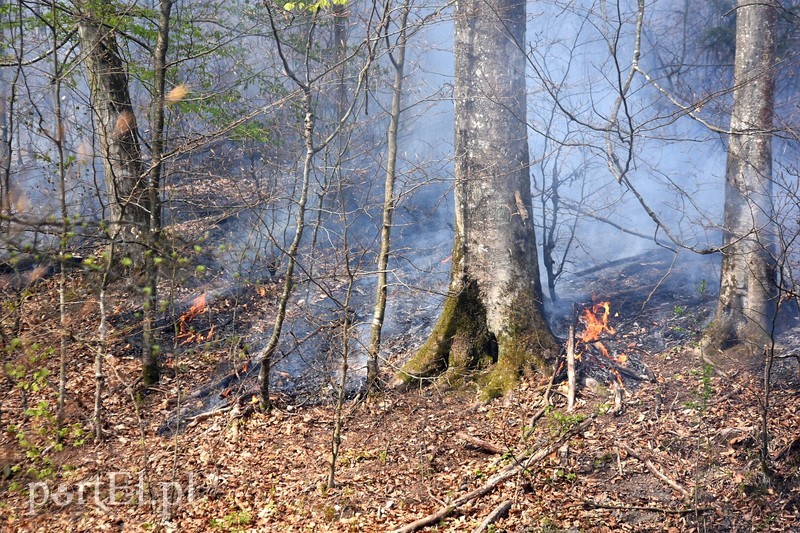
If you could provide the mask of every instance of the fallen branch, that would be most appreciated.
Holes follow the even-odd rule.
[[[482,533],[488,530],[489,526],[498,520],[506,516],[511,508],[512,504],[511,500],[506,500],[496,507],[481,523],[474,531],[473,533]]]
[[[186,417],[183,421],[185,427],[192,423],[200,422],[218,415],[221,414],[230,412],[234,406],[230,405],[225,407],[216,409],[209,411],[200,413],[196,415],[190,417]]]
[[[571,413],[574,409],[576,388],[575,349],[575,327],[577,311],[577,307],[573,306],[573,316],[570,324],[568,341],[567,346],[567,369],[568,383],[567,406],[567,411]]]
[[[561,357],[557,357],[554,366],[548,385],[546,387],[543,397],[543,406],[531,417],[530,426],[532,429],[537,421],[546,413],[548,408],[550,405],[550,395],[552,391],[556,376],[559,372],[561,361]]]
[[[457,509],[470,501],[492,492],[501,483],[513,477],[525,469],[532,463],[548,456],[560,447],[563,443],[576,434],[582,432],[593,422],[595,415],[590,415],[587,419],[568,430],[553,441],[541,448],[537,452],[532,454],[533,449],[528,449],[514,459],[512,463],[504,469],[490,478],[480,487],[454,500],[437,511],[400,528],[396,529],[391,533],[409,533],[439,522],[451,514]]]
[[[791,352],[789,353],[782,354],[778,354],[774,355],[775,359],[781,359],[794,358],[800,365],[800,352]]]
[[[662,473],[654,466],[652,462],[646,459],[625,444],[621,442],[617,444],[629,454],[645,464],[645,465],[651,473],[668,485],[682,494],[687,500],[690,496],[689,491],[679,484]]]
[[[633,369],[616,363],[612,361],[607,362],[611,368],[628,377],[634,379],[638,381],[651,382],[656,382],[656,377],[652,372],[647,369],[648,374],[638,372]]]
[[[465,441],[472,446],[477,448],[482,451],[493,454],[506,454],[507,449],[485,440],[475,437],[463,432],[457,432],[456,437]]]
[[[587,500],[583,500],[583,506],[590,509],[630,510],[655,512],[669,514],[691,514],[709,512],[713,511],[715,508],[707,507],[696,507],[675,509],[652,506],[620,505],[615,505],[603,504]]]

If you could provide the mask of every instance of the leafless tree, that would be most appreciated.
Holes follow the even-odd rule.
[[[310,189],[315,156],[327,147],[335,140],[355,107],[358,100],[353,97],[347,109],[340,117],[335,128],[321,139],[317,138],[315,131],[314,98],[317,83],[328,74],[327,70],[317,75],[309,69],[310,57],[312,53],[318,13],[311,14],[304,36],[304,63],[302,71],[296,72],[288,59],[273,8],[267,5],[272,33],[276,43],[285,73],[301,91],[304,120],[303,141],[305,149],[299,182],[299,194],[294,235],[286,253],[287,265],[273,329],[262,358],[259,373],[259,385],[262,408],[270,408],[270,370],[281,336],[286,316],[286,309],[295,284],[294,275],[306,225],[306,210]],[[363,48],[366,59],[359,72],[358,79],[354,94],[358,95],[362,89],[366,79],[385,25],[388,9],[384,6],[375,16],[375,30],[368,24],[368,33],[359,48]]]

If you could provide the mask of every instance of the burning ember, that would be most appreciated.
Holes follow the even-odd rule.
[[[213,324],[206,335],[197,332],[190,326],[190,322],[200,315],[207,311],[207,293],[203,293],[195,299],[192,306],[186,312],[182,314],[179,320],[179,329],[178,338],[183,339],[179,346],[183,346],[195,342],[201,342],[211,340],[214,330]]]

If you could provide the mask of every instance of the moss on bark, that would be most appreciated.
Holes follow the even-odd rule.
[[[516,298],[507,309],[506,327],[498,336],[498,349],[499,355],[497,363],[485,377],[481,389],[481,400],[486,401],[507,394],[518,384],[520,374],[526,370],[534,368],[544,374],[550,373],[549,363],[558,349],[557,343],[543,317],[543,313],[533,299]]]
[[[459,294],[448,296],[439,319],[425,344],[420,349],[403,367],[397,377],[402,383],[410,384],[443,374],[447,370],[446,380],[453,386],[459,385],[470,371],[477,366],[481,358],[491,353],[492,338],[486,326],[486,311],[480,299],[478,288],[474,282],[469,282]]]
[[[481,387],[481,399],[485,401],[506,394],[516,386],[523,371],[534,368],[544,373],[550,372],[548,363],[557,349],[557,344],[542,316],[533,300],[523,301],[519,298],[507,307],[507,327],[496,335],[488,330],[485,309],[476,283],[470,282],[459,294],[448,297],[440,317],[427,341],[399,372],[396,385],[409,386],[437,376],[450,387],[462,387],[469,377],[474,377]]]

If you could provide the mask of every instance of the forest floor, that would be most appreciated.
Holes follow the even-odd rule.
[[[582,387],[574,413],[566,411],[562,385],[554,387],[545,413],[531,424],[542,408],[548,379],[526,374],[512,395],[480,405],[475,390],[443,390],[435,384],[407,392],[388,391],[360,402],[347,401],[341,451],[336,466],[336,487],[327,488],[334,409],[327,405],[293,405],[289,398],[278,396],[270,413],[252,409],[248,399],[241,408],[220,408],[189,420],[181,432],[162,431],[178,400],[205,384],[231,346],[202,339],[179,352],[164,354],[162,383],[144,396],[138,388],[140,365],[124,335],[118,335],[105,359],[104,439],[96,444],[90,435],[95,389],[94,368],[98,302],[79,271],[69,278],[70,302],[67,421],[62,445],[55,442],[54,420],[59,338],[56,279],[43,279],[29,286],[25,299],[20,346],[5,345],[5,372],[0,411],[0,531],[392,531],[445,508],[427,531],[476,531],[488,514],[502,506],[509,509],[484,531],[800,531],[800,380],[796,358],[779,359],[774,370],[768,418],[770,482],[765,484],[760,453],[764,374],[758,369],[738,369],[721,376],[700,361],[687,326],[692,310],[666,303],[670,310],[641,317],[622,334],[656,378],[625,389],[621,413],[615,413],[609,387]],[[134,325],[136,315],[115,306],[115,332]],[[655,351],[646,343],[657,327],[676,336]],[[263,289],[256,287],[247,305],[256,306]],[[483,486],[486,492],[471,499],[462,497]],[[386,368],[408,356],[397,352]],[[124,301],[121,285],[112,301]],[[223,297],[215,304],[221,308],[229,304]],[[13,297],[7,284],[4,297]]]

